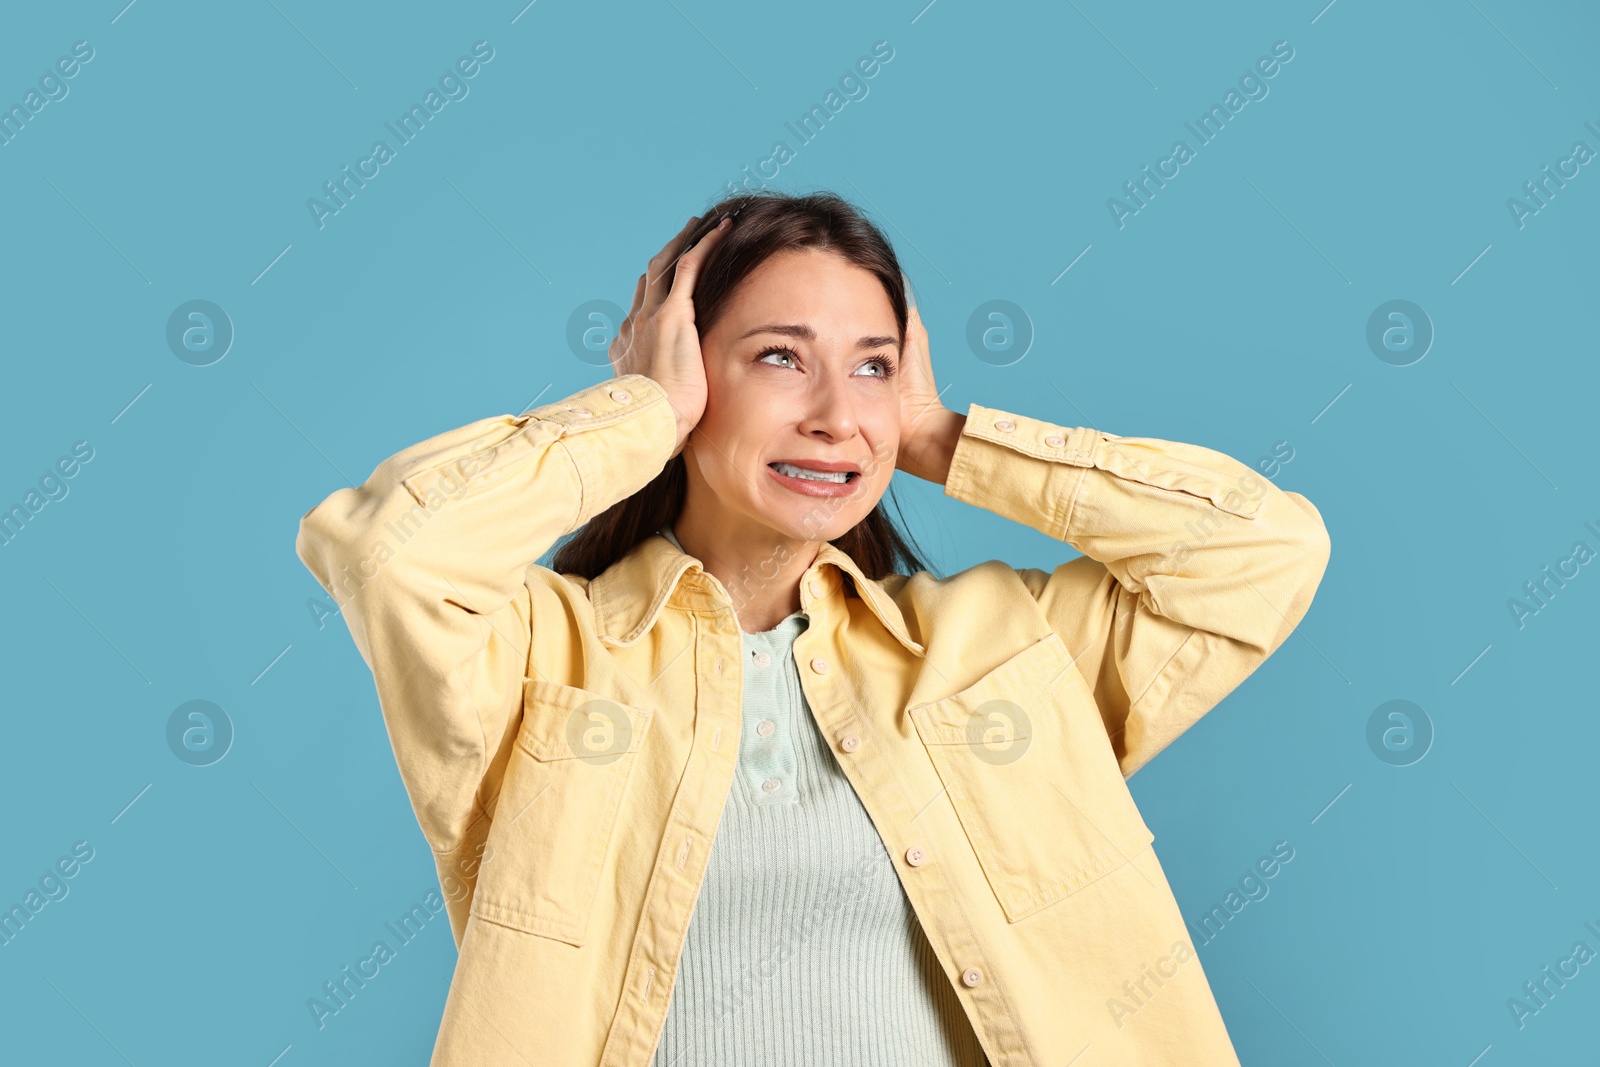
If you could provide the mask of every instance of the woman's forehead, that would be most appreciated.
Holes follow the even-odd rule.
[[[738,284],[717,326],[728,337],[739,337],[760,326],[772,324],[806,325],[823,340],[849,335],[882,334],[899,336],[891,299],[877,276],[837,255],[813,249],[787,251],[769,258]]]

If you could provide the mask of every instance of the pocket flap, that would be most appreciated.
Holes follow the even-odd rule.
[[[544,762],[578,758],[595,765],[610,762],[626,753],[637,752],[653,718],[651,712],[586,689],[537,679],[526,679],[524,685],[524,716],[518,735],[518,744],[535,759]]]
[[[1017,922],[1125,865],[1153,839],[1129,792],[1094,700],[1058,634],[1052,633],[1012,656],[962,691],[908,711],[966,836],[1009,922]]]
[[[1024,708],[1015,701],[1043,682],[1047,686],[1061,680],[1053,669],[1067,653],[1059,636],[1054,633],[1024,650],[964,689],[940,700],[911,709],[910,713],[921,740],[928,745],[979,745],[1029,741],[1032,736],[1032,724]]]

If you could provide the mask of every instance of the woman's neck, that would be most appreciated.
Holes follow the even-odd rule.
[[[715,576],[728,592],[741,630],[750,634],[769,630],[800,609],[799,581],[819,552],[821,542],[793,540],[772,531],[744,537],[726,533],[715,535],[700,528],[691,517],[682,516],[668,527],[682,551],[698,559],[706,572]]]

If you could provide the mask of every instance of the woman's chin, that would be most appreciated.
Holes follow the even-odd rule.
[[[791,504],[772,516],[774,527],[793,539],[819,542],[835,540],[857,525],[870,509],[857,514],[861,509],[855,507],[835,509],[832,501],[824,500],[808,503],[802,499],[798,506]]]

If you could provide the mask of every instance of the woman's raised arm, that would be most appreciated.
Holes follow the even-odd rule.
[[[1306,613],[1329,560],[1330,540],[1318,511],[1304,496],[1283,490],[1238,460],[1201,446],[1151,438],[1121,437],[1098,430],[1052,423],[972,403],[945,481],[945,493],[1021,522],[1078,549],[1083,555],[1047,571],[1020,567],[1017,571],[1092,689],[1124,776],[1130,776],[1225,697],[1279,647]]]
[[[610,350],[614,378],[522,415],[482,419],[414,445],[383,461],[362,486],[338,490],[302,517],[296,547],[299,557],[334,598],[377,685],[380,704],[402,779],[445,886],[456,940],[464,935],[466,894],[448,893],[457,882],[473,888],[489,823],[488,810],[499,791],[507,752],[521,719],[523,685],[542,610],[528,570],[559,539],[649,483],[679,451],[704,410],[705,378],[692,305],[694,279],[728,227],[721,223],[686,250],[693,217],[650,261]],[[543,625],[563,625],[554,615]]]
[[[562,536],[649,482],[665,465],[677,442],[675,415],[663,388],[645,375],[615,377],[525,414],[482,419],[411,446],[382,462],[361,486],[337,490],[301,518],[296,545],[298,556],[338,604],[355,643],[372,672],[398,766],[422,830],[435,852],[442,873],[473,883],[476,872],[470,851],[488,831],[483,807],[499,790],[492,759],[518,723],[532,633],[539,625],[526,581],[529,567]]]
[[[964,417],[936,403],[926,331],[915,314],[908,327],[905,425],[914,427],[898,466],[944,486],[946,495],[967,501],[1070,544],[1084,554],[1051,570],[1016,569],[1091,688],[1124,776],[1130,776],[1232,691],[1283,643],[1307,611],[1330,558],[1330,539],[1318,511],[1303,495],[1286,491],[1227,454],[1183,442],[1131,437],[1024,416],[973,403]]]

